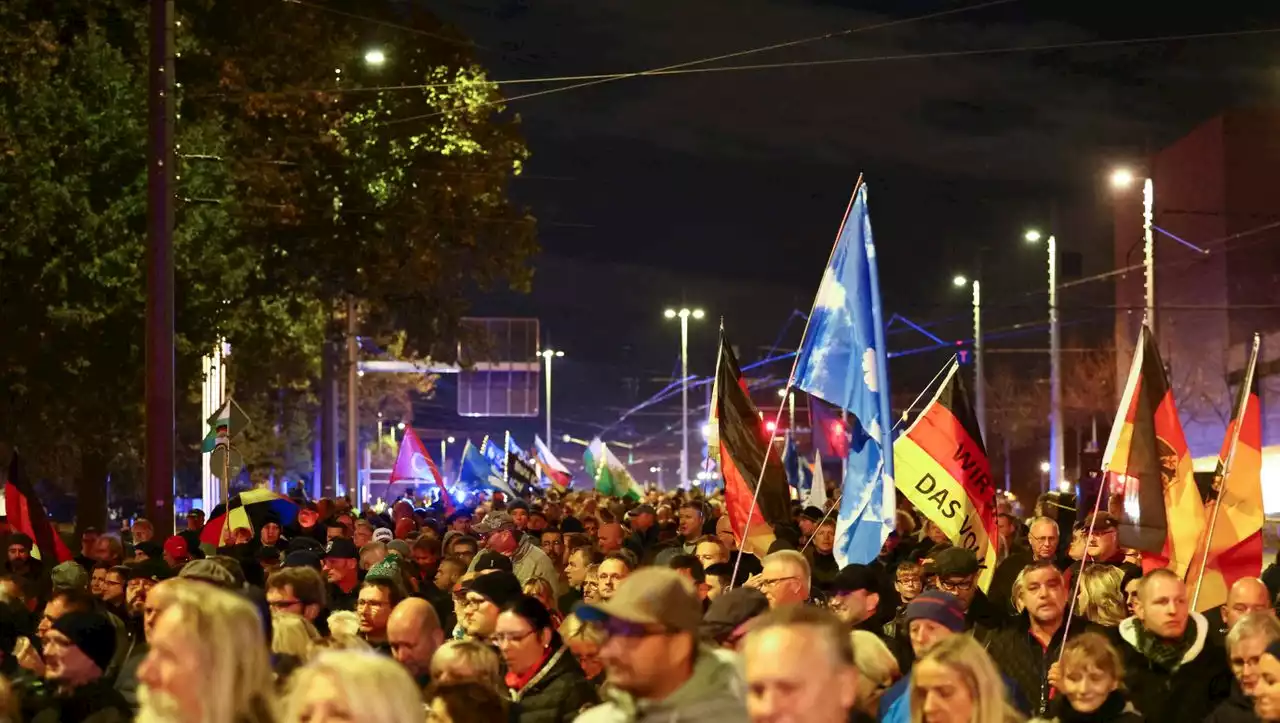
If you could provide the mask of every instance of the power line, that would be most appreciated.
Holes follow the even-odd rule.
[[[458,46],[486,50],[491,50],[479,45],[470,40],[447,36],[376,18],[331,8],[304,0],[281,0],[285,3],[301,6],[347,18],[361,21],[406,32],[424,37],[428,37]]]
[[[1013,3],[1019,0],[990,0],[979,4],[940,11],[812,36],[674,64],[637,72],[620,74],[559,87],[536,91],[494,101],[488,101],[474,106],[471,110],[598,85],[623,79],[678,70],[684,68],[813,43],[859,33],[945,17]],[[443,115],[451,111],[438,111],[427,114],[385,121],[381,125],[396,125]]]

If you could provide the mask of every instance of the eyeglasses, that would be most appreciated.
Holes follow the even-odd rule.
[[[764,590],[770,589],[781,583],[791,580],[797,580],[798,578],[794,576],[759,580],[759,589]]]
[[[672,632],[664,626],[631,622],[614,618],[612,618],[601,624],[601,630],[607,638],[622,638],[633,639],[666,634]]]
[[[497,646],[505,644],[513,644],[525,639],[534,634],[536,630],[531,630],[521,633],[496,633],[489,638],[490,642]]]
[[[923,583],[922,579],[918,577],[912,577],[908,578],[899,578],[896,580],[896,584],[905,588],[918,588],[922,587]]]
[[[474,608],[479,608],[489,601],[485,598],[478,596],[473,597],[469,596],[461,602],[463,609]]]
[[[944,591],[953,593],[962,592],[967,592],[973,589],[975,582],[973,578],[967,578],[960,580],[945,580],[939,577],[937,580],[937,586]]]
[[[368,609],[371,610],[378,610],[390,607],[390,603],[381,601],[358,600],[355,606],[356,610]]]

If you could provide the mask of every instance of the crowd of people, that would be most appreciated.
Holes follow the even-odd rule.
[[[1280,721],[1280,628],[1275,609],[1280,566],[1232,584],[1226,604],[1205,614],[1193,612],[1184,580],[1164,568],[1145,573],[1117,543],[1116,520],[1104,511],[1060,531],[1053,504],[1024,521],[1002,504],[999,522],[999,565],[986,577],[973,551],[952,545],[938,527],[905,508],[876,560],[840,567],[834,558],[835,520],[831,510],[796,507],[793,525],[777,525],[768,550],[740,550],[721,498],[652,490],[641,500],[625,502],[581,490],[529,500],[495,498],[449,515],[399,500],[385,513],[354,511],[346,500],[298,501],[296,520],[260,516],[256,529],[234,529],[220,548],[202,546],[203,514],[190,513],[185,530],[161,540],[145,519],[116,536],[85,529],[75,559],[52,567],[34,559],[30,537],[10,534],[0,590],[0,721],[187,723],[562,723],[862,722],[917,723]]]

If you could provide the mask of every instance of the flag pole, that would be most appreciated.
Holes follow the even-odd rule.
[[[1190,608],[1195,611],[1201,589],[1215,529],[1222,506],[1228,480],[1234,462],[1243,423],[1248,406],[1260,348],[1260,336],[1256,332],[1253,337],[1252,348],[1242,384],[1241,403],[1228,449],[1227,458],[1223,461],[1221,478],[1214,481],[1218,483],[1218,494],[1214,506],[1214,512],[1202,545],[1200,566]]]
[[[1100,469],[1103,477],[1086,533],[1084,550],[1080,563],[1079,572],[1076,576],[1065,619],[1063,640],[1066,640],[1082,583],[1084,570],[1089,558],[1088,541],[1093,535],[1097,513],[1104,495],[1110,496],[1110,482],[1107,478],[1107,471],[1114,456],[1126,415],[1137,389],[1137,376],[1142,366],[1146,339],[1150,332],[1145,317],[1140,331],[1126,384],[1101,462]],[[1063,650],[1059,650],[1059,662],[1061,659]]]
[[[755,508],[756,508],[767,465],[768,458],[772,451],[778,427],[781,421],[785,405],[779,404],[765,449],[765,458],[756,482],[752,500],[743,529],[743,542],[747,540]],[[822,266],[825,274],[838,247],[843,230],[857,198],[858,191],[863,186],[863,176],[859,174],[847,208],[830,250],[827,262]],[[813,306],[806,319],[800,343],[797,348],[783,393],[789,395],[793,390],[795,372],[800,358],[799,350],[803,348],[804,342],[807,337],[817,300],[816,292]],[[731,577],[731,585],[736,582],[744,551],[740,546]]]

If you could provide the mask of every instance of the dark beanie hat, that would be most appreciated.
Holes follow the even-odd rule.
[[[113,658],[116,648],[116,628],[103,613],[91,612],[67,612],[52,623],[52,628],[63,634],[78,648],[97,665],[99,669],[105,671]]]
[[[9,535],[7,543],[8,546],[17,545],[21,545],[30,551],[34,546],[34,540],[28,535],[21,532],[14,532]]]
[[[931,620],[947,628],[953,632],[958,633],[965,631],[965,615],[959,600],[951,594],[938,590],[928,590],[915,597],[907,606],[905,613],[905,618],[907,622],[918,619],[924,619]]]
[[[487,599],[499,608],[505,607],[509,603],[519,598],[523,594],[521,584],[518,579],[513,573],[500,570],[479,575],[464,587],[465,591],[473,592]]]

